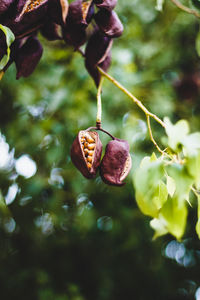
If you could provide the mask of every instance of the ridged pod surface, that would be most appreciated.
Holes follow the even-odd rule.
[[[100,172],[102,179],[105,183],[110,185],[121,186],[125,184],[123,181],[127,176],[131,168],[132,164],[132,162],[131,157],[129,153],[129,145],[127,141],[119,139],[114,139],[107,144],[104,157],[103,157],[100,168]]]

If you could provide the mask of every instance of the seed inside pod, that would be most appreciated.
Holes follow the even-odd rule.
[[[102,144],[99,138],[99,136],[97,132],[93,131],[80,131],[77,137],[73,143],[71,150],[71,157],[72,161],[74,164],[86,178],[94,178],[96,174],[98,168],[100,164],[102,149]]]

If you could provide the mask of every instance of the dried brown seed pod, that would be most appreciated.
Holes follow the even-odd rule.
[[[8,9],[15,1],[16,0],[1,0],[0,3],[0,14],[1,14],[5,13]]]
[[[100,168],[100,172],[102,179],[105,183],[110,185],[121,186],[125,184],[123,181],[127,176],[131,168],[132,164],[132,162],[131,157],[129,151],[129,145],[127,141],[119,139],[114,139],[107,144],[105,154],[102,160]]]
[[[99,66],[105,71],[107,71],[110,65],[111,59],[111,52],[110,52],[112,45],[112,39],[104,35],[101,31],[96,29],[91,36],[88,42],[85,53],[85,65],[87,70],[94,80],[97,86],[99,85],[100,80],[101,76],[98,70],[97,71],[97,66]]]
[[[113,11],[109,11],[105,9],[100,9],[94,18],[95,18],[96,23],[104,34],[109,37],[114,38],[121,36],[123,32],[123,26],[117,14]]]
[[[36,37],[30,37],[21,48],[18,49],[18,52],[15,58],[16,67],[17,69],[17,73],[16,78],[18,79],[21,77],[27,77],[32,74],[40,60],[43,52],[43,50],[42,46],[39,41]]]
[[[117,3],[117,0],[94,0],[94,2],[98,8],[104,8],[108,10],[113,10]]]
[[[71,159],[74,164],[77,168],[86,178],[90,179],[95,177],[100,163],[102,151],[102,144],[99,137],[98,133],[94,131],[90,131],[84,130],[79,132],[71,147]],[[86,141],[92,140],[92,143]],[[93,148],[93,150],[89,149]]]

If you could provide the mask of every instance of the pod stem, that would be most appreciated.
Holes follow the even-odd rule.
[[[95,130],[103,132],[109,136],[114,140],[115,140],[115,137],[112,135],[107,131],[102,128],[100,123],[99,122],[98,126],[94,127],[90,127],[87,129],[86,130],[86,131]]]
[[[176,0],[172,0],[170,1],[180,9],[190,14],[193,14],[195,17],[200,18],[200,14],[195,10],[194,9],[190,9],[190,8],[182,4],[180,1]]]
[[[104,77],[102,76],[100,80],[100,81],[97,92],[97,112],[96,121],[97,127],[99,127],[98,125],[99,123],[101,128],[102,109],[102,102],[101,98],[102,88]]]

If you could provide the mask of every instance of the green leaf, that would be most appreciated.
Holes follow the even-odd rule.
[[[166,223],[164,219],[162,218],[154,218],[154,219],[150,221],[150,226],[154,229],[155,233],[154,232],[153,240],[154,240],[159,237],[168,233],[168,231],[166,227]]]
[[[168,191],[166,186],[162,180],[159,180],[158,185],[155,189],[155,192],[152,199],[153,203],[154,203],[158,210],[162,208],[163,204],[167,201],[168,195]]]
[[[178,239],[181,239],[184,233],[187,219],[187,211],[186,202],[184,202],[180,205],[181,201],[177,198],[170,198],[169,196],[168,200],[162,208],[159,217],[165,221],[166,227],[169,233],[170,233]]]
[[[3,56],[3,57],[0,62],[0,71],[2,71],[4,67],[5,67],[9,60],[10,56],[10,47],[11,45],[15,39],[15,37],[13,33],[8,27],[4,26],[1,23],[0,25],[0,31],[1,29],[4,33],[6,37],[7,50],[7,54]]]
[[[143,160],[141,165],[136,171],[134,175],[134,184],[136,192],[136,200],[139,207],[144,214],[154,217],[157,217],[159,211],[163,204],[166,200],[167,196],[167,191],[166,187],[162,181],[162,179],[164,176],[164,164],[162,160],[153,161],[149,158],[145,158],[145,161]]]
[[[174,126],[170,121],[168,117],[164,118],[164,122],[166,126],[165,130],[168,137],[168,144],[170,148],[176,152],[177,152],[180,150],[178,146],[183,144],[183,141],[188,134],[189,132],[189,125],[187,121],[183,120],[178,121]]]
[[[189,203],[189,193],[194,180],[190,174],[188,174],[187,168],[183,165],[182,165],[174,163],[170,165],[169,164],[166,168],[167,172],[171,178],[172,177],[175,183],[176,187],[175,195],[179,200],[181,203],[185,201],[186,199]]]
[[[196,188],[199,190],[200,188],[200,151],[196,153],[197,154],[190,157],[186,160],[186,166],[188,171],[191,176],[193,176]]]
[[[176,184],[175,180],[171,177],[167,175],[167,189],[170,196],[173,197],[174,194],[176,189]]]
[[[200,148],[200,132],[196,132],[196,133],[191,134],[187,136],[183,139],[184,153],[187,156],[195,155]]]

